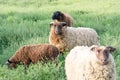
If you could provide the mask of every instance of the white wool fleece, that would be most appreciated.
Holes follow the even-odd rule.
[[[109,54],[109,63],[106,65],[101,65],[97,63],[97,59],[98,60],[94,52],[89,49],[91,48],[84,46],[78,46],[74,48],[73,48],[67,56],[65,60],[65,68],[67,79],[68,80],[115,80],[116,74],[115,67],[115,63],[113,58],[111,54]]]

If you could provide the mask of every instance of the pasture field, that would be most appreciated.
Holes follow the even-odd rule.
[[[71,15],[74,19],[74,26],[77,27],[89,27],[94,28],[97,32],[100,38],[100,44],[103,45],[110,45],[116,48],[116,50],[113,55],[115,60],[116,66],[117,76],[117,80],[120,80],[120,29],[120,0],[63,0],[14,0],[0,0],[0,80],[66,80],[65,72],[64,67],[64,59],[61,55],[57,58],[59,62],[57,66],[53,63],[49,62],[48,63],[43,65],[41,63],[34,65],[32,63],[25,73],[24,66],[22,65],[18,66],[18,68],[16,69],[9,70],[5,64],[5,63],[15,52],[18,48],[24,45],[28,45],[45,43],[49,43],[48,40],[50,28],[48,24],[52,21],[51,16],[54,12],[59,10],[67,13]],[[65,51],[65,55],[69,54]]]

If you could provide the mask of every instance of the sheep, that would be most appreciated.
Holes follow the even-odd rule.
[[[55,22],[51,22],[50,25],[51,28],[49,36],[49,43],[55,46],[59,49],[60,52],[63,52],[67,50],[69,51],[70,50],[74,47],[78,45],[81,45],[79,46],[84,45],[90,46],[93,45],[99,45],[98,37],[99,39],[99,37],[94,29],[90,28],[80,27],[77,28],[73,27],[67,27],[66,23],[65,22],[53,21]]]
[[[72,49],[68,55],[67,56],[65,60],[65,71],[67,79],[68,80],[116,80],[116,71],[114,59],[112,55],[110,53],[115,51],[116,49],[111,46],[98,46],[94,45],[90,47],[84,46],[78,46]]]
[[[57,20],[61,22],[66,22],[67,24],[67,26],[72,27],[73,25],[73,19],[69,14],[61,12],[62,11],[57,11],[53,13],[52,18],[53,20]]]
[[[8,68],[16,68],[16,65],[20,63],[21,61],[27,68],[31,62],[32,63],[34,64],[38,62],[39,61],[43,61],[43,62],[47,60],[55,60],[57,57],[59,53],[58,49],[54,46],[49,44],[41,44],[37,45],[27,45],[22,47],[18,49],[14,55],[9,59],[8,59],[6,63],[8,66]]]

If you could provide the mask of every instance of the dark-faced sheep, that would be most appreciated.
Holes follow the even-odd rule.
[[[26,66],[28,67],[30,63],[33,63],[34,64],[38,62],[39,61],[51,60],[55,60],[57,57],[59,53],[58,49],[54,46],[53,45],[45,44],[42,44],[38,45],[34,45],[28,46],[24,46],[18,49],[14,55],[9,59],[8,60],[7,62],[6,62],[9,68],[15,67],[13,68],[15,68],[17,64],[19,64],[21,62]]]
[[[115,51],[115,48],[114,48],[110,46],[97,46],[95,45],[90,47],[84,46],[78,46],[72,49],[68,55],[67,56],[65,60],[65,68],[67,79],[68,80],[116,80],[116,73],[115,62],[113,56],[110,54]]]
[[[57,20],[61,22],[66,22],[68,24],[66,25],[70,27],[73,26],[73,18],[69,15],[66,13],[64,13],[60,11],[57,11],[53,13],[52,18],[53,20]]]
[[[81,46],[83,45],[88,46],[95,45],[99,45],[98,36],[95,30],[91,28],[87,28],[79,27],[78,28],[72,27],[67,27],[65,22],[53,21],[55,22],[50,23],[51,29],[49,37],[49,43],[55,46],[59,49],[60,52],[64,52],[66,50],[70,50],[74,47],[78,45]]]

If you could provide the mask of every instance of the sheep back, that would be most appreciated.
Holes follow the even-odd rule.
[[[73,23],[73,19],[69,14],[65,13],[64,12],[63,21],[64,22],[66,22],[69,27],[72,27],[74,22]]]
[[[70,50],[74,47],[78,45],[83,46],[84,44],[84,46],[99,45],[99,39],[98,41],[99,38],[95,30],[90,28],[84,28],[80,27],[76,28],[72,27],[67,27],[64,32],[63,35],[64,36],[63,39],[64,43],[67,43],[65,45],[66,49]]]

